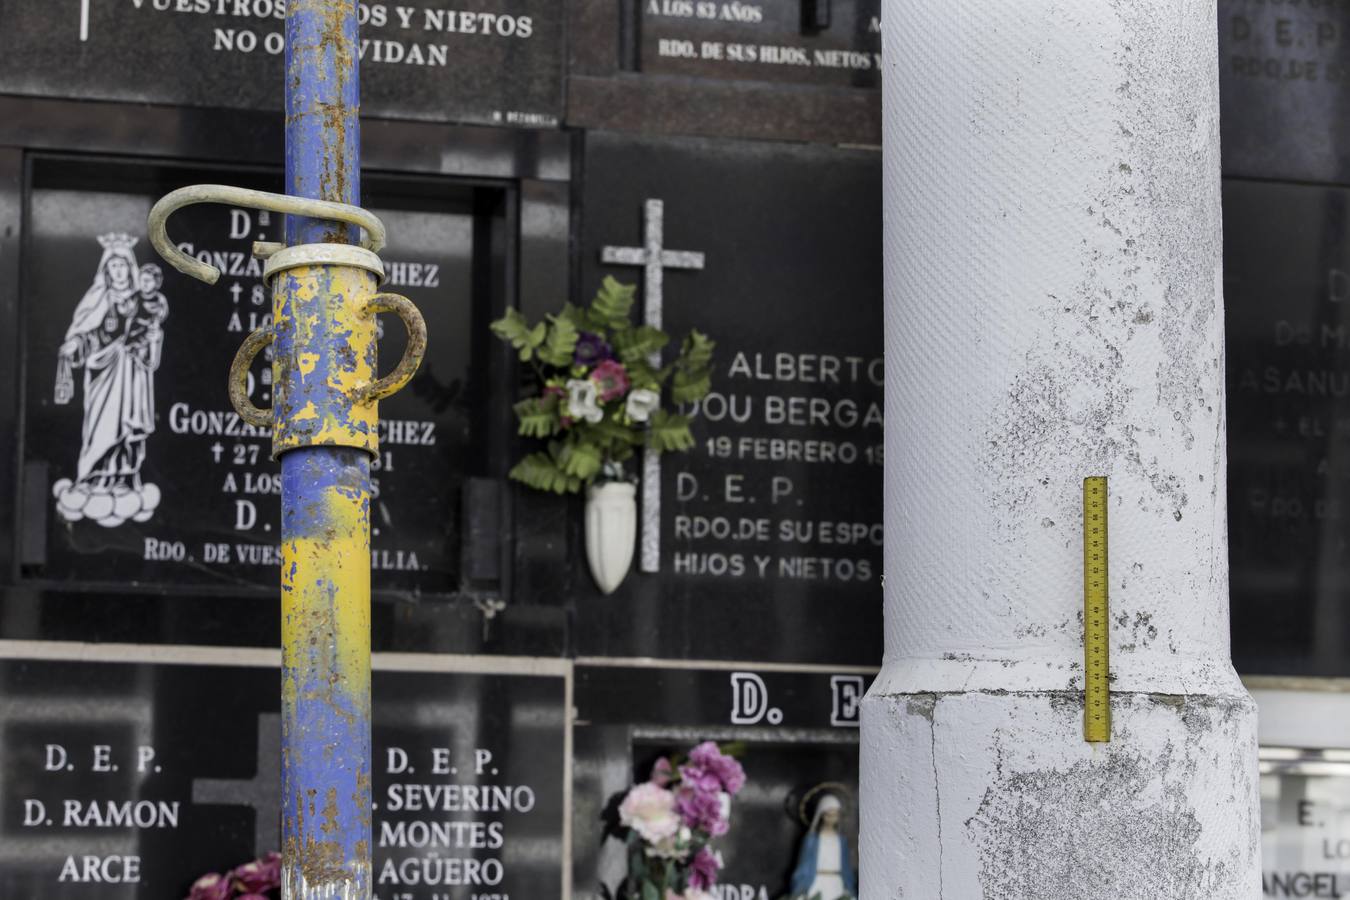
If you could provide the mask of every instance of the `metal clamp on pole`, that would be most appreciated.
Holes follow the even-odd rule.
[[[177,247],[167,235],[168,218],[176,211],[190,205],[210,202],[358,225],[367,234],[361,247],[342,244],[308,244],[292,247],[258,243],[253,252],[265,259],[264,277],[274,291],[274,324],[251,335],[241,347],[230,369],[229,398],[242,419],[257,427],[276,427],[273,456],[296,446],[349,446],[376,452],[377,440],[373,407],[342,425],[332,419],[318,427],[277,421],[274,412],[257,407],[248,396],[248,369],[265,346],[276,343],[278,331],[294,335],[283,290],[322,289],[332,298],[333,332],[345,332],[340,323],[353,314],[363,321],[352,323],[349,358],[372,355],[356,345],[374,346],[363,339],[378,311],[397,314],[407,327],[409,341],[402,360],[389,376],[359,380],[341,366],[327,387],[347,397],[352,407],[367,407],[405,387],[419,367],[426,348],[426,325],[413,303],[401,295],[372,293],[386,275],[377,251],[385,246],[387,233],[383,222],[369,211],[347,204],[307,199],[223,185],[194,185],[171,192],[155,204],[148,219],[151,242],[174,269],[213,285],[221,274],[217,268],[190,256]],[[282,407],[286,404],[285,380],[278,371],[274,380]],[[321,272],[324,284],[308,283]]]

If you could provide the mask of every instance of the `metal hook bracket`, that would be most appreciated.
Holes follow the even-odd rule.
[[[420,366],[426,351],[427,335],[425,323],[417,307],[405,297],[396,294],[380,293],[366,301],[363,312],[369,317],[377,313],[390,313],[398,316],[408,331],[408,343],[400,362],[392,372],[372,382],[357,385],[352,392],[352,399],[359,404],[370,404],[393,395],[406,386]],[[273,410],[258,408],[249,397],[248,388],[249,370],[259,353],[276,340],[274,326],[269,325],[250,334],[235,356],[230,370],[228,389],[230,400],[235,410],[245,422],[256,427],[274,427]]]
[[[249,208],[355,225],[366,231],[361,246],[376,254],[386,245],[386,227],[377,216],[359,207],[341,203],[303,198],[224,185],[204,184],[181,188],[164,196],[151,209],[148,222],[151,243],[164,259],[179,272],[209,284],[215,284],[222,273],[218,268],[193,258],[178,248],[167,235],[167,221],[172,213],[187,206],[205,203],[216,203],[236,207]],[[275,250],[275,245],[267,245],[268,249]]]

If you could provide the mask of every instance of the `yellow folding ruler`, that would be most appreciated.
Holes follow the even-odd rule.
[[[1108,592],[1108,493],[1106,476],[1085,477],[1083,488],[1084,524],[1083,541],[1084,563],[1084,739],[1090,743],[1109,742],[1111,734],[1109,683],[1109,649],[1110,627]]]

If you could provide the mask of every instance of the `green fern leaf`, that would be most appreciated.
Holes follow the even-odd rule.
[[[525,457],[510,470],[507,476],[537,490],[552,492],[557,494],[574,493],[580,490],[581,480],[570,477],[560,470],[554,460],[548,453],[536,452]]]
[[[490,324],[491,331],[501,339],[509,343],[517,350],[522,361],[530,360],[539,346],[544,342],[546,335],[546,324],[541,322],[531,330],[526,318],[516,309],[508,309],[504,316]]]
[[[671,393],[672,402],[681,404],[695,402],[705,397],[711,388],[712,360],[715,343],[698,331],[691,331],[684,341],[679,358],[675,362]]]
[[[635,328],[622,330],[614,334],[614,345],[620,361],[627,365],[640,361],[646,361],[669,343],[670,338],[661,330],[651,326],[644,325]]]
[[[693,403],[704,398],[711,389],[711,380],[710,373],[706,370],[699,373],[691,373],[681,369],[677,369],[673,378],[670,395],[672,401],[677,404]]]
[[[566,443],[558,457],[558,464],[564,474],[577,478],[584,482],[588,482],[600,473],[603,463],[603,456],[600,448],[593,444],[579,439],[573,439]]]
[[[687,451],[695,445],[688,417],[659,410],[653,414],[648,435],[649,446],[658,452]]]
[[[681,349],[681,360],[683,364],[691,368],[710,367],[716,343],[700,332],[693,330],[686,336]]]
[[[556,434],[561,428],[557,396],[551,396],[544,398],[530,398],[515,404],[514,409],[519,421],[518,433],[522,436],[537,438],[547,438]]]
[[[592,322],[612,331],[616,331],[628,327],[631,310],[635,301],[636,285],[624,285],[611,277],[607,276],[592,303],[589,311]]]
[[[589,326],[587,311],[577,307],[570,303],[565,303],[561,311],[558,313],[557,318],[567,320],[579,330],[586,330]]]
[[[638,358],[624,364],[633,388],[643,388],[660,392],[662,382],[668,373],[653,369],[645,359]]]
[[[562,368],[571,367],[580,332],[575,323],[569,318],[559,315],[549,317],[550,323],[547,330],[547,338],[537,352],[539,359],[549,365]]]
[[[579,430],[586,439],[592,440],[606,451],[612,452],[623,446],[640,443],[642,439],[640,433],[614,419],[611,414],[597,423],[579,426]]]

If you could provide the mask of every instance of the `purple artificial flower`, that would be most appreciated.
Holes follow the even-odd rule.
[[[258,893],[250,893],[248,894],[240,895],[233,900],[272,900],[268,896]]]
[[[679,768],[681,782],[684,786],[702,793],[710,793],[715,794],[723,790],[722,782],[716,773],[702,766],[691,763],[686,763]]]
[[[266,891],[280,887],[281,879],[280,865],[281,859],[278,853],[273,852],[255,861],[241,865],[232,872],[231,876],[244,894],[261,894]]]
[[[611,359],[599,362],[590,374],[590,381],[596,385],[601,402],[608,402],[622,396],[627,392],[631,384],[628,374],[623,365]]]
[[[199,878],[191,887],[190,892],[186,900],[227,900],[233,892],[229,877],[216,873],[209,873]]]
[[[690,863],[689,876],[689,886],[701,890],[708,890],[716,884],[718,875],[723,863],[719,854],[705,846],[699,850]]]
[[[582,366],[590,366],[613,358],[612,347],[600,335],[583,331],[579,337],[574,352],[574,364]]]
[[[684,785],[676,795],[676,809],[684,823],[692,829],[700,830],[714,837],[726,834],[729,824],[721,793],[700,790]]]
[[[702,771],[713,774],[720,781],[721,789],[732,795],[736,794],[744,787],[746,776],[742,766],[734,758],[722,753],[713,741],[705,741],[691,750],[689,756],[689,767],[696,767]]]

